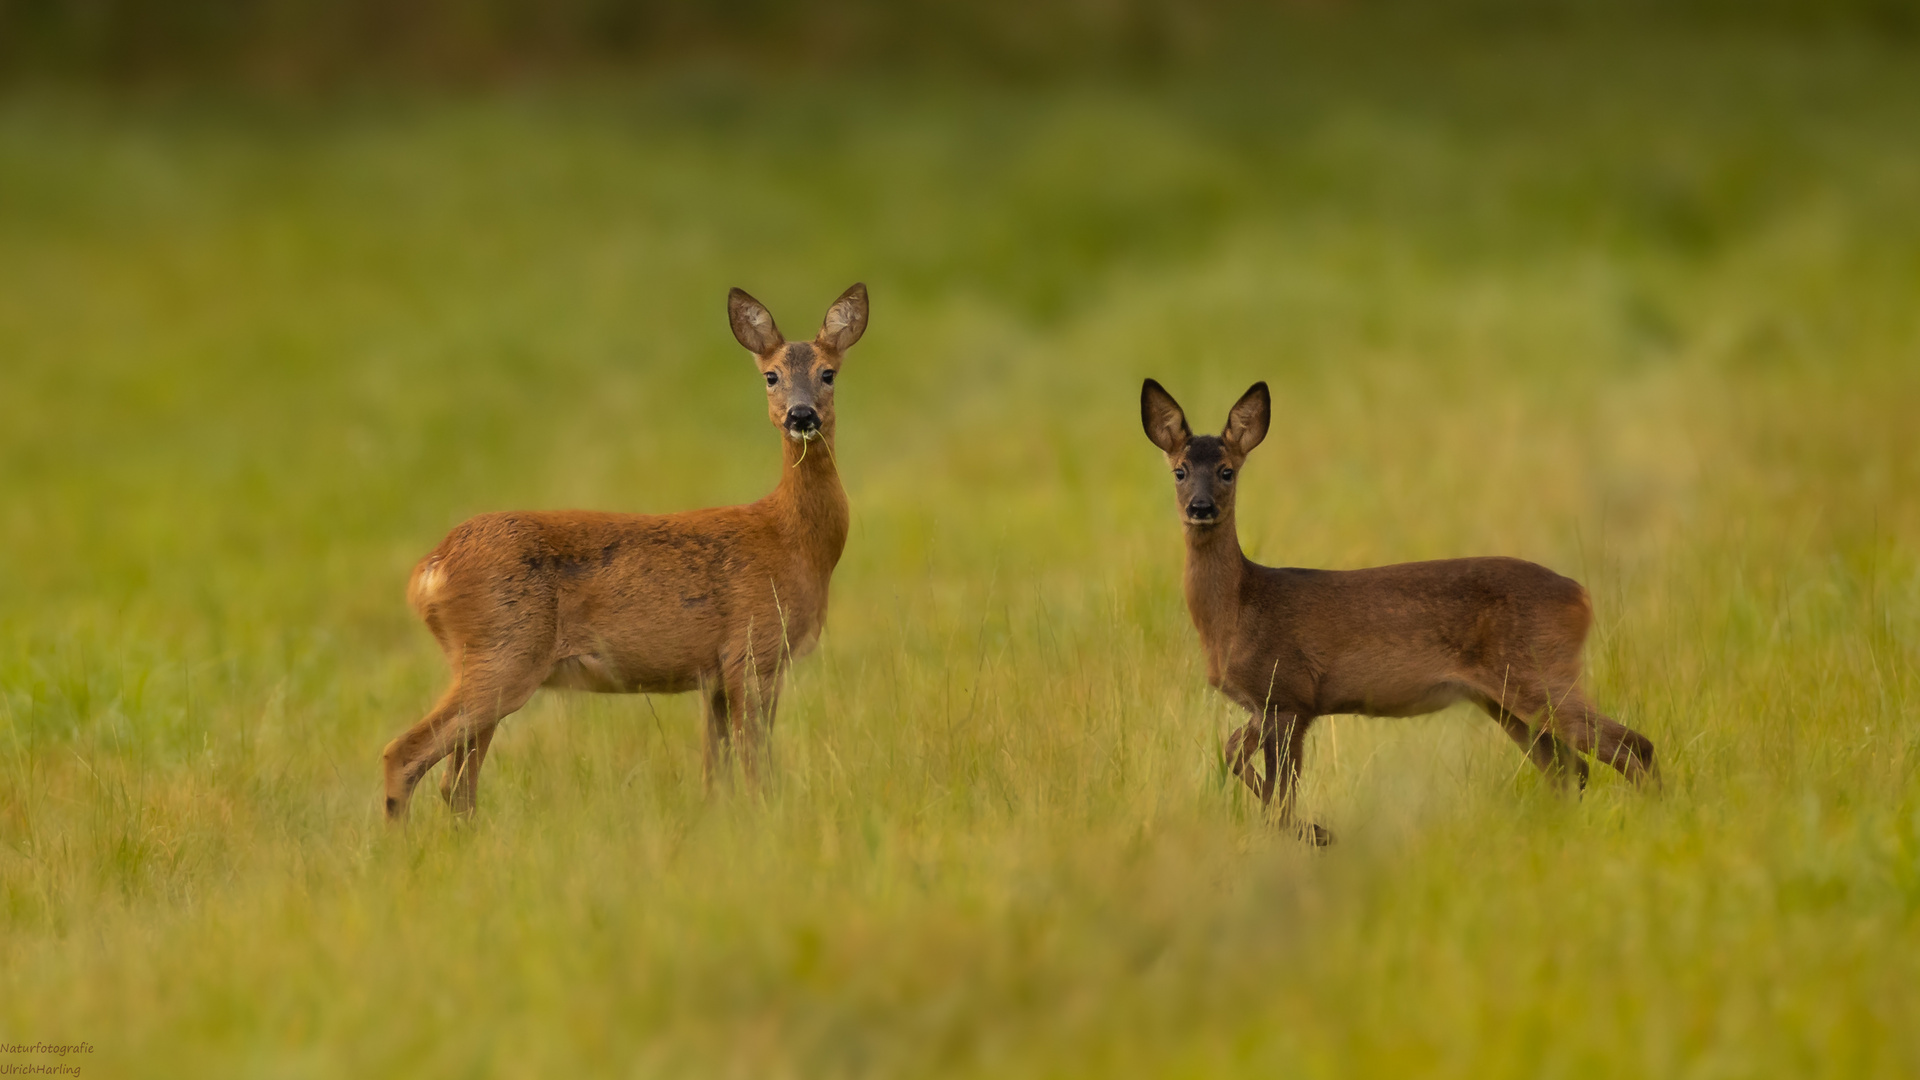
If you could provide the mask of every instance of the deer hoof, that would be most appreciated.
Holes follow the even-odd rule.
[[[1295,832],[1299,839],[1311,846],[1318,847],[1327,847],[1335,843],[1335,837],[1331,831],[1317,824],[1307,823],[1295,827]]]

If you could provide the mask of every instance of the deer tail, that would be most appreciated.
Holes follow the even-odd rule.
[[[1582,585],[1575,583],[1574,603],[1570,614],[1576,642],[1584,642],[1592,626],[1594,615],[1594,610],[1589,591]]]
[[[431,624],[433,620],[433,609],[438,593],[445,584],[446,575],[437,556],[429,556],[416,566],[409,579],[407,589],[407,601],[419,617]]]

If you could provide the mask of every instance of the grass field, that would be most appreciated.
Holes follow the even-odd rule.
[[[1894,1076],[1920,1073],[1920,77],[1914,49],[1843,36],[1470,34],[1407,41],[1326,27],[1285,44],[1265,65],[1155,80],[991,86],[952,76],[774,79],[710,69],[625,83],[292,102],[215,95],[146,100],[18,91],[0,115],[0,1041],[77,1042],[80,1075],[1191,1076]],[[824,643],[792,676],[775,736],[776,786],[704,798],[693,700],[542,695],[502,728],[467,828],[424,788],[405,834],[380,822],[378,753],[439,691],[442,660],[401,599],[409,566],[466,514],[505,508],[679,509],[755,499],[779,462],[752,365],[726,331],[725,289],[744,285],[796,331],[856,278],[872,288],[872,325],[841,379],[839,456],[854,514]],[[1483,715],[1324,722],[1309,742],[1302,807],[1343,841],[1315,854],[1274,831],[1219,767],[1218,738],[1241,718],[1210,690],[1179,591],[1181,544],[1168,475],[1138,426],[1138,386],[1154,375],[1211,431],[1249,382],[1272,383],[1277,417],[1241,484],[1242,543],[1263,563],[1339,567],[1487,552],[1532,558],[1585,581],[1597,602],[1588,676],[1598,703],[1657,743],[1668,784],[1649,798],[1605,772],[1579,801],[1555,797]]]

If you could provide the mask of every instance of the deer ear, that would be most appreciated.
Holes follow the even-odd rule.
[[[1156,381],[1150,378],[1144,381],[1141,396],[1141,414],[1143,427],[1148,438],[1166,454],[1177,454],[1192,436],[1181,408],[1168,392]]]
[[[1271,409],[1270,395],[1266,382],[1255,383],[1232,407],[1221,438],[1241,455],[1247,454],[1263,440],[1269,429]]]
[[[743,290],[736,287],[730,290],[728,300],[729,321],[734,335],[739,343],[757,356],[766,356],[784,344],[784,340],[771,315],[763,305]]]
[[[860,339],[866,327],[868,312],[868,295],[864,283],[855,283],[844,292],[828,310],[817,338],[819,344],[834,352],[844,352]]]

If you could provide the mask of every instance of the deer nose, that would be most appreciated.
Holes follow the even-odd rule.
[[[1188,503],[1186,509],[1187,516],[1194,520],[1212,520],[1217,514],[1215,505],[1211,500],[1203,499],[1195,499]]]
[[[791,430],[802,432],[817,430],[820,426],[819,417],[815,409],[810,406],[798,405],[790,408],[786,415],[786,426]]]

